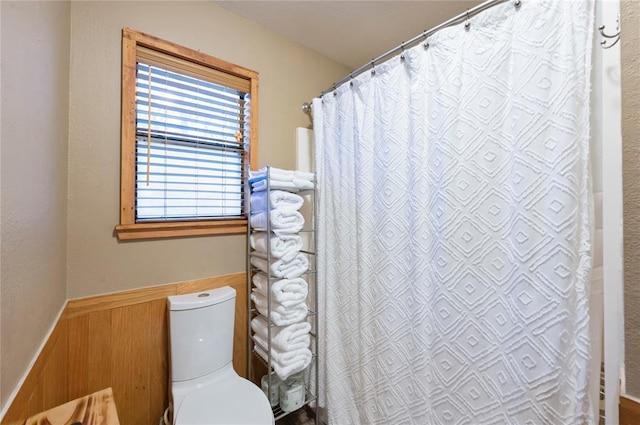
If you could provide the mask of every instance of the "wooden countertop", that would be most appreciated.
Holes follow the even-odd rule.
[[[26,421],[25,425],[120,425],[117,414],[113,393],[111,388],[107,388],[102,390],[72,401],[40,413],[31,417]]]

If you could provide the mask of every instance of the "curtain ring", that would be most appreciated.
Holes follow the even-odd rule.
[[[371,73],[372,76],[375,75],[375,62],[373,59],[371,62],[371,68],[372,66]]]
[[[516,0],[514,3],[515,8],[518,9],[520,8],[521,4],[521,0]]]
[[[464,25],[466,31],[467,29],[467,32],[470,28],[469,14],[469,10],[467,10],[466,13],[466,19]]]
[[[401,45],[401,53],[400,58],[401,62],[403,62],[405,61],[404,48],[404,42],[402,42]]]
[[[423,33],[424,41],[423,46],[425,50],[429,48],[429,44],[428,40],[427,31],[424,31]]]

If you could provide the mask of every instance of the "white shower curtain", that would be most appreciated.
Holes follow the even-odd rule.
[[[463,424],[594,424],[587,390],[589,346],[587,297],[590,262],[589,91],[593,6],[592,1],[522,1],[519,8],[511,1],[471,18],[468,31],[461,25],[440,31],[428,40],[429,46],[420,45],[358,77],[313,103],[319,204],[319,269],[322,383],[320,404],[327,407],[329,425]]]

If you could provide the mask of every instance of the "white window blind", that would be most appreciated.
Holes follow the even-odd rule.
[[[244,197],[244,174],[249,133],[250,99],[249,90],[238,89],[238,84],[219,84],[198,77],[198,73],[182,71],[174,66],[158,66],[157,61],[142,61],[137,62],[136,87],[136,221],[235,218],[242,216]]]

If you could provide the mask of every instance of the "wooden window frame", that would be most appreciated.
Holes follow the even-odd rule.
[[[116,226],[115,231],[119,240],[149,239],[192,236],[236,234],[245,233],[247,229],[247,218],[160,221],[136,223],[135,214],[136,179],[135,175],[136,165],[136,96],[135,91],[136,83],[137,47],[142,46],[184,60],[242,78],[250,81],[251,111],[251,120],[248,162],[253,170],[257,168],[258,124],[258,73],[243,67],[226,62],[206,54],[127,28],[122,29],[122,76],[121,147],[121,184],[120,207],[120,224]]]

